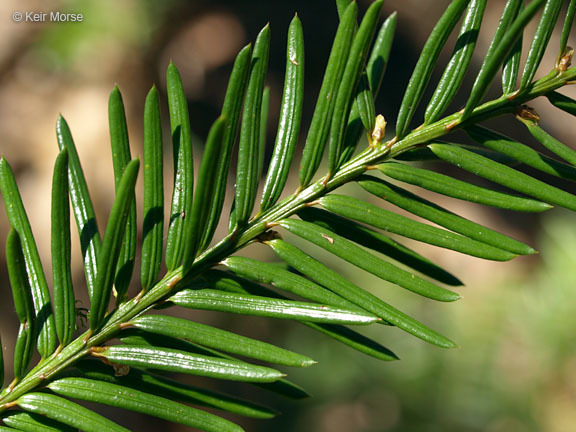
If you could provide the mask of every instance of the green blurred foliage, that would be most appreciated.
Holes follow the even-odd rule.
[[[502,276],[498,285],[480,287],[479,280],[464,289],[464,298],[455,305],[434,306],[435,316],[426,308],[430,303],[406,295],[402,303],[395,300],[395,304],[407,304],[412,313],[448,335],[462,346],[448,352],[406,337],[394,329],[388,330],[386,339],[382,340],[382,329],[372,329],[371,335],[400,354],[401,361],[384,364],[341,348],[310,333],[308,338],[302,339],[302,328],[289,328],[287,346],[298,349],[320,362],[315,371],[290,371],[290,377],[312,392],[313,398],[300,406],[285,406],[285,419],[277,419],[276,431],[312,430],[316,431],[393,432],[564,432],[576,430],[575,392],[576,388],[576,349],[574,330],[576,326],[576,235],[572,215],[558,211],[543,220],[539,244],[540,257],[523,263],[521,272]],[[378,287],[380,293],[387,297],[386,288]]]
[[[111,0],[70,0],[59,11],[63,13],[81,13],[84,18],[81,23],[77,22],[60,23],[48,26],[43,30],[42,35],[34,45],[34,54],[49,67],[64,71],[70,68],[77,62],[82,61],[87,49],[94,52],[98,49],[114,49],[113,45],[121,45],[116,47],[126,51],[144,49],[151,43],[154,33],[163,22],[167,13],[182,0],[171,0],[159,1],[147,0],[143,1],[129,0],[120,2]]]

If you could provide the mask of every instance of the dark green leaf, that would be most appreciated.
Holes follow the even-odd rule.
[[[20,322],[20,327],[14,350],[14,376],[17,381],[24,375],[32,357],[35,340],[35,328],[37,324],[34,310],[33,297],[26,269],[25,259],[23,253],[21,241],[17,231],[12,227],[8,236],[6,243],[6,260],[15,309]]]
[[[201,277],[194,279],[190,285],[185,285],[186,288],[190,287],[195,289],[212,288],[228,292],[257,295],[267,297],[279,296],[280,295],[267,288],[231,273],[219,270],[215,270],[211,269],[203,273]]]
[[[34,347],[35,339],[34,327],[26,324],[21,324],[19,328],[18,336],[17,336],[14,348],[13,366],[14,374],[14,379],[13,383],[18,381],[25,376],[32,357]]]
[[[179,351],[183,351],[213,358],[226,359],[251,365],[236,359],[224,353],[179,339],[174,338],[167,336],[161,336],[135,329],[127,329],[122,332],[120,336],[120,340],[127,345],[132,345],[154,349],[160,347],[164,347]],[[252,382],[253,385],[289,398],[298,399],[310,397],[302,388],[291,382],[285,379],[280,379],[274,382]],[[134,371],[133,367],[129,370]]]
[[[342,19],[342,17],[347,7],[351,2],[353,0],[336,0],[336,4],[339,18]]]
[[[500,67],[505,60],[507,55],[513,48],[518,40],[521,36],[524,29],[543,5],[545,0],[533,0],[516,18],[518,7],[519,9],[522,0],[509,0],[507,4],[494,38],[476,79],[462,115],[463,120],[469,117],[473,110],[480,104],[498,71]]]
[[[576,167],[576,151],[564,144],[554,138],[542,129],[537,123],[530,120],[526,120],[521,118],[520,119],[526,126],[533,137],[549,150],[572,165]]]
[[[24,206],[11,167],[3,157],[0,161],[0,186],[9,222],[11,226],[18,234],[26,266],[28,282],[30,285],[35,312],[37,316],[36,321],[39,333],[37,347],[42,358],[48,357],[54,350],[57,338],[49,291],[36,244]]]
[[[464,236],[509,252],[520,255],[527,255],[535,253],[534,249],[527,245],[455,214],[431,202],[389,183],[384,180],[369,176],[360,176],[358,182],[365,190],[407,211]]]
[[[372,92],[372,99],[374,99],[378,93],[384,76],[390,53],[396,25],[396,13],[394,12],[384,22],[375,38],[373,49],[367,63],[366,70],[368,81],[368,85]],[[352,106],[348,121],[341,159],[339,165],[342,165],[351,158],[361,137],[363,131],[366,127],[361,120],[359,101],[357,100]],[[368,132],[373,131],[368,128]],[[376,121],[373,117],[372,121]]]
[[[232,413],[248,417],[264,419],[272,418],[276,416],[277,412],[269,408],[232,396],[222,393],[215,392],[198,387],[188,385],[161,377],[156,377],[149,375],[143,375],[143,381],[154,386],[156,392],[165,393],[165,397],[172,399],[178,399],[187,402],[215,408]]]
[[[573,24],[576,13],[576,0],[570,0],[570,1],[566,15],[564,24],[561,36],[559,55],[560,58],[566,54],[567,48],[567,44],[568,40]]]
[[[271,383],[255,383],[254,385],[270,392],[272,392],[284,397],[296,400],[305,399],[310,397],[310,394],[306,392],[303,388],[292,382],[285,379],[280,379],[276,381]],[[307,324],[312,325],[315,323],[304,323]]]
[[[510,27],[524,6],[523,0],[508,0],[506,4],[490,45],[487,51],[480,73],[488,66],[488,59],[492,58],[494,52],[502,40],[506,32]],[[510,84],[515,88],[518,69],[519,65],[514,64],[518,61],[517,54],[521,49],[522,45],[522,29],[517,41],[512,50],[506,57],[504,61],[504,66],[502,76],[503,87]],[[511,82],[514,75],[513,83],[509,83]],[[505,95],[508,92],[504,91]]]
[[[480,258],[501,261],[512,259],[515,255],[500,249],[439,228],[415,221],[406,217],[378,207],[355,198],[338,195],[330,195],[322,198],[319,203],[328,210],[341,216],[350,218],[393,233],[422,242],[453,250]],[[408,284],[413,275],[406,273],[405,277],[410,278],[403,283]],[[440,289],[431,284],[430,290]]]
[[[237,56],[234,65],[230,78],[228,87],[223,105],[221,116],[226,118],[226,124],[221,152],[221,156],[218,161],[218,165],[214,175],[214,200],[210,212],[206,228],[203,234],[200,250],[204,250],[209,244],[212,239],[221,215],[225,195],[231,156],[232,151],[236,140],[237,130],[245,91],[250,70],[251,50],[251,46],[249,45],[241,50]]]
[[[520,164],[518,160],[510,156],[488,148],[482,147],[475,145],[467,145],[456,143],[449,143],[459,147],[499,163],[510,166],[516,166]],[[441,160],[434,155],[435,160],[439,161]],[[442,143],[447,143],[447,142],[438,140],[437,142]]]
[[[568,179],[576,182],[576,168],[567,165],[550,158],[523,144],[517,142],[505,136],[480,126],[471,126],[465,130],[471,138],[478,143],[488,148],[502,153],[514,158],[531,167],[551,175]]]
[[[109,121],[110,137],[116,192],[124,170],[131,159],[129,141],[124,106],[121,94],[117,86],[115,86],[109,97]],[[130,207],[129,214],[126,224],[124,238],[117,264],[114,285],[118,303],[124,301],[132,276],[136,251],[136,240],[137,235],[135,198],[132,198],[132,203]]]
[[[135,159],[128,164],[124,170],[110,214],[99,259],[98,273],[94,293],[94,298],[90,306],[90,329],[93,331],[101,325],[107,311],[114,280],[114,271],[120,252],[126,226],[134,196],[134,188],[137,177],[139,166],[139,160]]]
[[[306,322],[301,323],[339,342],[367,355],[383,361],[394,361],[399,359],[395,353],[373,340],[342,325],[326,324],[319,324]]]
[[[431,151],[426,147],[418,147],[413,149],[412,149],[394,156],[393,160],[406,161],[414,161],[418,162],[429,161],[442,161]],[[511,166],[520,164],[517,160],[501,153],[480,147],[453,143],[452,144],[466,149],[470,151],[484,156],[492,160]]]
[[[235,354],[282,365],[298,367],[306,367],[315,364],[313,360],[305,356],[259,341],[210,326],[174,317],[157,315],[146,315],[129,322],[137,328],[149,331],[153,333],[185,339],[201,345]]]
[[[367,58],[371,42],[375,33],[383,0],[377,0],[371,4],[365,15],[355,36],[348,56],[340,84],[337,91],[333,114],[332,115],[328,140],[329,152],[329,176],[333,174],[339,167],[340,156],[341,156],[347,121],[350,110],[353,100],[353,93],[356,89]]]
[[[244,430],[238,426],[226,420],[209,413],[151,394],[111,383],[83,378],[62,378],[49,384],[48,388],[57,394],[64,396],[108,405],[142,413],[180,424],[211,432],[234,432]]]
[[[51,240],[54,305],[53,309],[57,334],[61,345],[64,346],[71,342],[76,326],[75,322],[76,318],[74,289],[72,284],[71,265],[70,213],[69,205],[68,170],[68,154],[65,147],[58,156],[55,163],[52,187]]]
[[[540,20],[532,41],[525,64],[523,72],[521,77],[520,90],[524,90],[531,82],[542,59],[560,13],[562,6],[563,0],[547,0]]]
[[[166,336],[161,336],[135,329],[129,329],[122,332],[120,339],[124,344],[151,348],[164,347],[210,357],[232,360],[250,365],[250,364],[236,359],[233,357],[218,351],[186,341]],[[280,379],[274,382],[254,382],[253,385],[282,395],[291,398],[298,399],[310,397],[302,388],[291,382],[285,379]]]
[[[83,377],[115,383],[137,389],[169,399],[214,408],[249,417],[258,418],[273,418],[277,413],[271,409],[222,393],[212,391],[182,383],[165,377],[153,375],[135,368],[129,370],[128,374],[118,377],[113,368],[95,360],[83,360],[78,365],[78,374]]]
[[[178,306],[192,309],[209,310],[286,319],[294,319],[314,322],[365,325],[377,322],[380,319],[369,313],[357,310],[350,310],[311,303],[296,301],[272,299],[265,297],[224,292],[208,289],[200,290],[183,290],[168,299]]]
[[[433,161],[440,161],[428,148],[424,147],[415,147],[407,150],[396,155],[391,160],[402,161],[416,162]]]
[[[301,324],[305,325],[330,337],[356,350],[376,358],[386,361],[397,358],[391,351],[372,340],[344,326],[331,324],[319,324],[305,321],[301,321]],[[202,287],[213,287],[224,291],[237,293],[261,295],[274,298],[286,299],[285,297],[264,287],[242,278],[215,269],[204,274]],[[307,397],[307,393],[302,392],[293,392],[287,396],[298,398]]]
[[[438,281],[453,286],[460,286],[464,284],[456,277],[417,253],[397,242],[389,237],[355,222],[318,208],[309,207],[303,209],[298,212],[298,216],[304,220],[321,226],[341,236],[373,250],[381,253]]]
[[[366,66],[369,83],[374,95],[377,95],[380,89],[390,54],[396,26],[397,18],[397,13],[395,12],[388,16],[380,28],[375,38],[374,45]]]
[[[454,146],[442,144],[431,144],[429,146],[433,152],[444,160],[457,166],[463,169],[512,189],[549,203],[573,210],[576,210],[576,196],[537,180],[523,173],[501,164],[497,163]]]
[[[351,2],[343,13],[333,44],[315,109],[306,140],[301,162],[299,176],[301,189],[308,186],[315,174],[321,162],[326,142],[330,128],[330,124],[334,110],[335,102],[354,35],[356,23],[357,9],[356,2]]]
[[[210,130],[206,143],[198,176],[194,201],[190,217],[191,221],[186,227],[187,254],[184,257],[183,272],[185,275],[191,267],[196,257],[202,236],[205,230],[210,211],[213,205],[215,186],[213,176],[218,164],[221,153],[222,146],[225,129],[226,119],[221,116],[213,125]]]
[[[368,75],[366,69],[361,75],[356,94],[349,119],[351,118],[352,112],[357,111],[363,126],[365,130],[369,133],[374,129],[376,116],[375,112],[374,99],[373,94],[368,79]],[[346,144],[346,140],[344,140],[344,144]]]
[[[233,358],[213,349],[208,348],[179,338],[159,335],[151,332],[134,328],[125,328],[118,334],[118,338],[123,344],[131,346],[136,346],[152,348],[158,348],[162,347],[170,349],[209,356],[227,358]]]
[[[68,152],[69,184],[71,203],[77,226],[82,254],[84,262],[84,269],[89,296],[92,302],[97,271],[98,261],[98,257],[101,247],[101,241],[98,229],[94,208],[90,197],[80,161],[68,126],[64,118],[60,116],[57,122],[56,130],[58,143],[60,150],[66,148]]]
[[[71,427],[50,419],[42,415],[32,413],[20,412],[9,412],[1,419],[5,424],[12,426],[22,431],[29,432],[75,432],[75,429]]]
[[[22,244],[18,233],[13,227],[10,231],[6,241],[6,261],[10,282],[12,289],[14,305],[17,315],[21,324],[26,324],[33,325],[35,321],[35,314],[33,301],[33,297],[26,268],[25,258],[23,254]]]
[[[446,347],[453,346],[452,342],[410,317],[404,314],[375,296],[355,285],[339,274],[313,258],[308,256],[298,249],[281,240],[273,240],[268,243],[279,256],[296,269],[364,309],[371,312],[392,324],[414,335],[434,344]]]
[[[122,345],[124,346],[112,346],[93,352],[94,356],[103,357],[112,362],[133,367],[140,367],[165,371],[186,373],[194,375],[237,381],[252,382],[273,382],[284,376],[279,371],[265,367],[252,365],[238,360],[224,359],[189,353],[173,349],[132,346]]]
[[[178,69],[171,62],[168,68],[166,76],[174,160],[174,174],[173,191],[168,233],[166,241],[166,263],[168,270],[172,270],[180,265],[187,246],[185,235],[185,227],[189,222],[192,205],[194,176],[193,171],[193,160],[190,125],[186,98]]]
[[[222,263],[236,274],[240,276],[259,283],[269,284],[285,291],[291,292],[303,298],[319,303],[340,307],[354,309],[355,305],[329,290],[327,290],[316,284],[298,275],[274,265],[244,257],[234,256],[226,259]]]
[[[508,55],[503,65],[502,76],[502,88],[503,94],[510,94],[514,92],[516,88],[517,81],[519,69],[521,58],[522,38],[520,38],[512,50]]]
[[[460,298],[458,294],[442,288],[415,275],[400,269],[368,252],[355,244],[330,231],[310,223],[298,220],[288,219],[278,222],[281,226],[294,234],[307,240],[321,247],[347,261],[383,279],[426,297],[441,301],[454,301]]]
[[[32,392],[20,397],[16,402],[24,410],[32,413],[39,414],[86,432],[131,432],[123,427],[82,406],[55,395],[43,393],[36,393]]]
[[[265,153],[265,150],[267,146],[266,139],[267,141],[268,120],[270,112],[270,86],[265,86],[263,90],[262,97],[262,104],[260,116],[259,146],[260,151],[259,155],[257,171],[261,174],[263,170],[263,166]]]
[[[296,15],[289,26],[288,35],[285,80],[277,134],[274,150],[265,182],[261,203],[262,212],[277,202],[284,188],[291,167],[292,161],[298,138],[302,113],[302,107],[304,92],[304,45],[302,27],[299,19]]]
[[[438,173],[408,165],[392,162],[388,162],[378,166],[379,170],[386,175],[394,179],[430,190],[447,196],[480,204],[492,206],[510,210],[530,212],[540,212],[553,208],[548,204],[543,202],[502,193],[481,187]]]
[[[164,214],[163,166],[163,150],[161,116],[157,90],[153,86],[146,97],[144,117],[144,146],[143,165],[144,187],[144,210],[143,233],[141,257],[141,267],[140,276],[142,288],[145,292],[157,281],[162,261]]]
[[[415,67],[404,96],[398,115],[396,126],[396,135],[400,140],[406,135],[410,125],[410,122],[418,106],[438,58],[449,36],[462,15],[470,0],[454,0],[450,4],[434,28],[422,50],[420,57]]]
[[[546,96],[553,105],[574,116],[576,116],[576,101],[573,99],[554,91],[546,94]]]
[[[472,0],[469,5],[463,21],[457,41],[449,62],[426,109],[425,116],[425,124],[433,123],[439,119],[448,107],[459,89],[462,83],[471,60],[478,36],[487,0]]]
[[[234,211],[235,225],[242,226],[248,221],[253,209],[261,173],[261,160],[263,156],[263,148],[260,136],[260,129],[263,91],[268,62],[270,39],[270,28],[267,24],[262,30],[257,37],[252,55],[251,71],[247,89],[240,133],[235,195],[235,204]]]
[[[509,94],[515,92],[521,59],[523,40],[523,38],[521,34],[516,43],[505,59],[502,70],[502,86],[503,94]],[[519,13],[525,8],[521,2],[517,13]]]

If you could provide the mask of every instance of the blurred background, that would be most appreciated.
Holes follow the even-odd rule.
[[[400,362],[382,363],[352,351],[294,324],[199,313],[197,319],[284,346],[313,357],[320,364],[312,369],[289,371],[290,378],[306,388],[314,397],[305,401],[287,401],[249,387],[202,380],[219,389],[278,407],[284,414],[266,422],[227,416],[251,431],[378,432],[480,432],[567,432],[576,430],[576,272],[576,243],[575,216],[558,210],[542,215],[519,215],[432,197],[454,211],[534,245],[541,253],[502,264],[482,261],[450,252],[407,243],[464,280],[463,299],[456,304],[435,304],[404,293],[313,249],[314,255],[340,268],[348,277],[455,340],[461,348],[443,351],[393,329],[366,332],[401,356]],[[260,28],[270,21],[273,34],[267,83],[271,89],[271,111],[268,127],[268,157],[274,140],[284,75],[286,33],[290,21],[296,11],[303,22],[306,47],[306,99],[302,131],[308,126],[338,20],[334,1],[194,0],[7,0],[0,2],[0,150],[14,169],[50,281],[50,189],[52,165],[57,153],[55,122],[60,113],[67,119],[77,145],[102,230],[114,197],[107,117],[107,97],[116,83],[125,100],[133,155],[142,155],[142,122],[145,93],[156,83],[162,96],[165,131],[169,131],[164,74],[170,59],[180,69],[188,99],[196,155],[200,154],[208,129],[219,114],[234,56],[242,46],[254,40]],[[397,35],[377,107],[391,125],[423,43],[447,4],[447,0],[387,0],[382,16],[398,11]],[[8,376],[17,327],[2,249],[0,253],[1,332]],[[541,125],[560,140],[574,144],[576,133],[572,117],[549,109],[545,100],[533,104],[542,117]],[[478,70],[505,1],[490,1],[471,68]],[[150,418],[97,408],[134,431],[185,430]],[[80,12],[85,20],[76,23],[14,22],[13,12]],[[534,142],[511,116],[487,124],[526,143]],[[78,244],[74,243],[74,279],[78,293],[85,291]],[[540,72],[544,74],[553,67],[560,35],[555,33]],[[452,110],[460,109],[474,80],[471,72]],[[4,244],[8,231],[6,213],[0,209],[0,244]],[[274,259],[264,247],[255,246],[245,253],[264,259]],[[171,178],[169,136],[165,133],[167,179]],[[454,46],[454,37],[444,51],[440,63],[444,65]],[[289,193],[297,187],[295,174],[286,189]],[[443,70],[438,66],[432,80],[437,82]],[[500,88],[494,85],[489,96],[498,97]],[[370,2],[359,0],[362,12]],[[576,98],[573,89],[562,92]],[[353,187],[349,193],[363,195]],[[79,296],[86,308],[86,296]]]

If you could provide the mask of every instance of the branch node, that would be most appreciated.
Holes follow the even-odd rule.
[[[556,69],[561,73],[565,72],[570,66],[574,53],[574,49],[568,46],[564,49],[564,50],[562,54],[559,58],[556,65]]]
[[[268,230],[257,236],[256,241],[260,242],[261,243],[266,243],[270,241],[278,239],[282,240],[282,238],[280,234],[276,231],[272,230]]]
[[[535,109],[526,105],[522,105],[515,110],[515,114],[517,118],[521,121],[525,122],[536,123],[536,124],[540,121],[540,117]]]

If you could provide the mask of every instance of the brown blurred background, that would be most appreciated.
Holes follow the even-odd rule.
[[[404,359],[393,364],[382,364],[311,334],[296,325],[202,314],[199,319],[286,346],[315,358],[321,364],[311,369],[289,373],[315,396],[304,402],[288,402],[250,388],[217,382],[213,386],[280,407],[285,414],[269,422],[232,418],[251,431],[303,431],[360,432],[409,431],[568,432],[576,429],[576,341],[571,330],[576,322],[574,216],[556,210],[550,215],[517,215],[439,198],[440,202],[459,213],[537,246],[541,256],[515,259],[511,264],[492,263],[410,244],[466,281],[463,300],[454,305],[432,304],[381,286],[379,282],[344,265],[345,273],[366,288],[376,286],[375,292],[461,343],[460,350],[442,351],[394,331],[370,333]],[[267,82],[273,94],[267,141],[273,144],[283,81],[285,39],[289,21],[297,11],[304,26],[306,49],[306,98],[303,127],[308,126],[337,24],[336,8],[331,0],[307,1],[155,0],[4,0],[0,8],[0,154],[8,159],[16,174],[49,279],[51,166],[57,153],[54,125],[60,112],[68,121],[77,145],[102,230],[114,196],[107,121],[107,97],[117,83],[125,100],[133,156],[142,154],[142,120],[144,99],[152,83],[158,85],[163,99],[163,115],[167,115],[164,74],[170,58],[179,67],[188,99],[196,155],[201,154],[203,139],[219,113],[234,56],[241,47],[253,40],[262,26],[271,22],[272,44]],[[391,125],[421,47],[448,2],[444,0],[387,0],[382,17],[398,10],[397,36],[377,107]],[[0,251],[1,310],[0,320],[7,370],[17,328],[3,255]],[[542,126],[564,142],[575,143],[576,131],[570,116],[549,109],[545,100],[533,104],[542,117]],[[83,23],[17,23],[11,18],[16,11],[83,13]],[[490,1],[472,68],[477,71],[505,2]],[[166,426],[156,420],[112,411],[111,416],[134,431],[185,430],[178,426]],[[526,142],[533,142],[511,116],[488,125]],[[85,291],[78,244],[74,243],[74,278],[78,292]],[[555,34],[540,72],[544,75],[553,65],[560,34]],[[475,76],[471,72],[452,110],[461,108]],[[8,229],[4,210],[0,212],[0,244],[4,244]],[[266,259],[271,257],[262,246],[246,253]],[[445,62],[453,47],[454,37],[440,60]],[[432,81],[437,81],[443,68],[437,68]],[[494,85],[490,95],[497,97],[500,88]],[[166,146],[167,170],[172,151]],[[287,191],[297,187],[293,177]],[[358,1],[364,11],[368,1]],[[571,88],[563,92],[576,97]]]

